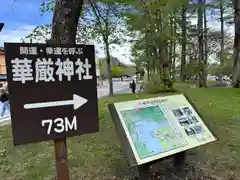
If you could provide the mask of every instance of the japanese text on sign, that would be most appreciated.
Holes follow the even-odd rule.
[[[69,48],[55,47],[46,47],[45,49],[45,53],[48,55],[79,55],[83,54],[83,49],[81,48],[77,48],[73,47]],[[37,47],[20,47],[20,55],[36,55],[38,54]],[[40,52],[43,52],[42,48],[41,50],[40,48]]]
[[[157,100],[148,100],[140,102],[139,101],[139,105],[146,105],[155,104],[159,104],[167,102],[167,99],[161,99]]]
[[[37,82],[41,81],[46,82],[55,81],[54,75],[58,75],[58,81],[62,81],[64,76],[67,77],[67,81],[71,81],[72,76],[76,75],[78,76],[78,80],[88,80],[93,78],[93,77],[89,72],[91,71],[89,71],[92,66],[87,58],[86,57],[83,63],[79,57],[75,62],[70,60],[71,59],[67,58],[63,61],[59,58],[58,57],[56,62],[53,62],[51,58],[37,58],[36,62],[34,67],[32,65],[32,60],[30,60],[26,58],[22,59],[16,58],[12,60],[11,59],[13,77],[13,81],[18,81],[24,83],[27,81],[33,81],[35,78],[35,82]],[[35,72],[35,75],[34,77],[33,72]],[[35,68],[35,71],[32,69]],[[53,68],[56,67],[58,68]]]

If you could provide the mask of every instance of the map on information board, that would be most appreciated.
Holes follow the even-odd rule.
[[[181,133],[170,124],[164,115],[161,109],[157,106],[150,107],[136,109],[121,111],[122,116],[126,123],[126,125],[131,136],[135,146],[140,158],[144,158],[161,153],[165,152],[172,149],[186,145],[187,142],[182,137]]]
[[[215,141],[216,139],[208,129],[204,123],[183,95],[174,95],[172,96],[168,96],[134,101],[122,102],[114,104],[119,115],[122,124],[138,164],[142,164],[157,159],[183,151],[200,145]]]

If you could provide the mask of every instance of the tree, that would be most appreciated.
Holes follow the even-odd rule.
[[[186,78],[185,72],[186,68],[185,65],[186,67],[186,42],[187,36],[186,38],[187,24],[186,20],[187,16],[187,9],[185,5],[183,8],[182,6],[181,12],[182,10],[181,14],[182,22],[181,21],[182,39],[181,41],[182,45],[181,43],[182,48],[181,57],[181,80],[184,82]]]
[[[147,72],[148,80],[150,76],[159,77],[159,82],[169,87],[171,86],[172,78],[179,78],[176,75],[176,67],[181,67],[181,79],[198,78],[199,87],[206,87],[207,83],[206,79],[209,65],[208,60],[211,55],[212,58],[215,52],[220,52],[220,57],[219,72],[223,71],[226,72],[225,67],[228,67],[230,63],[226,66],[224,51],[225,47],[230,39],[224,31],[223,21],[231,23],[232,17],[229,12],[231,11],[231,2],[220,0],[207,1],[205,0],[178,1],[172,0],[136,1],[132,0],[102,0],[96,1],[92,0],[88,4],[81,16],[79,28],[80,27],[89,31],[85,34],[79,30],[79,34],[85,37],[92,35],[86,39],[96,40],[104,45],[104,49],[106,53],[106,68],[108,73],[104,72],[109,79],[110,87],[110,95],[112,90],[111,85],[111,62],[110,49],[127,35],[131,36],[133,61],[136,65],[135,69],[139,71],[143,70]],[[221,31],[214,30],[207,26],[208,15],[215,15],[219,12],[217,16],[221,24]],[[235,63],[233,63],[234,69],[234,74],[239,74],[237,69]],[[191,20],[193,18],[197,18],[198,22],[196,26]],[[44,6],[51,10],[50,4],[49,7]],[[176,10],[181,8],[181,12]],[[125,31],[126,26],[127,33]]]
[[[125,75],[124,70],[125,69],[119,66],[112,66],[111,69],[112,77],[123,77],[121,76]]]
[[[198,0],[198,6],[199,4],[198,13],[198,34],[199,55],[198,60],[199,58],[199,87],[205,87],[207,86],[206,81],[206,68],[204,62],[204,41],[203,24],[203,13],[204,1],[202,0]]]
[[[240,13],[239,8],[240,10],[240,4],[238,0],[234,0],[233,3],[235,12],[234,10],[234,12],[235,18],[234,16],[235,24],[235,31],[234,48],[234,55],[233,72],[233,81],[234,87],[239,88],[240,88]]]
[[[124,31],[120,26],[122,23],[121,14],[124,9],[121,5],[113,1],[109,0],[105,0],[97,1],[89,0],[87,4],[85,0],[85,4],[84,11],[81,12],[81,17],[79,21],[78,20],[77,41],[79,43],[92,43],[96,40],[99,44],[100,43],[104,44],[104,49],[107,57],[106,62],[107,60],[107,76],[109,80],[109,95],[113,95],[113,87],[111,75],[110,53],[110,49],[114,47],[113,44],[121,44],[120,40],[123,35]],[[26,38],[32,38],[37,39],[40,35],[40,38],[45,37],[49,34],[49,29],[52,25],[45,25],[43,26],[39,26],[35,28],[35,30]],[[42,12],[51,11],[53,10],[54,0],[47,0],[46,2],[41,4],[42,8],[41,7]],[[80,11],[79,14],[80,16]]]
[[[76,43],[76,39],[78,20],[79,20],[81,9],[82,11],[83,0],[68,0],[70,1],[62,0],[57,0],[55,4],[54,12],[53,17],[52,28],[51,39],[53,39],[59,41],[64,44],[67,43],[71,44],[75,44]]]
[[[91,7],[87,12],[91,14],[93,18],[89,20],[89,24],[92,31],[92,37],[98,41],[98,42],[102,42],[104,44],[104,48],[106,55],[106,63],[107,75],[109,83],[109,95],[112,96],[113,94],[113,87],[111,71],[111,63],[110,46],[116,44],[120,44],[121,34],[123,38],[123,36],[121,26],[118,25],[122,24],[121,14],[121,11],[124,9],[119,4],[112,2],[110,2],[104,1],[104,3],[96,2],[90,1],[89,0]]]
[[[187,5],[189,1],[152,1],[142,2],[133,2],[132,4],[134,11],[127,14],[127,23],[130,31],[136,31],[133,34],[134,38],[135,50],[138,46],[138,50],[132,52],[132,55],[136,57],[135,62],[142,61],[137,65],[143,64],[147,71],[148,76],[154,75],[155,77],[157,74],[164,85],[169,87],[172,85],[170,73],[172,72],[172,64],[175,64],[176,56],[175,49],[176,51],[176,22],[177,22],[175,14],[176,10],[179,6]]]
[[[112,75],[113,77],[120,76],[130,76],[135,74],[136,72],[136,68],[130,65],[127,65],[120,62],[118,58],[110,56],[111,64],[111,72],[113,73]],[[103,59],[99,59],[100,76],[102,76],[104,78],[108,77],[107,76],[106,62],[106,58],[101,58]]]
[[[222,66],[224,61],[224,16],[223,18],[224,13],[223,0],[219,0],[220,10],[220,14],[221,30],[221,49],[220,62],[220,66]],[[220,77],[221,79],[221,76]]]
[[[52,24],[43,24],[45,25],[40,25],[35,28],[34,29],[30,34],[23,39],[24,41],[28,39],[33,40],[41,41],[45,41],[50,38],[51,34]],[[90,29],[88,29],[88,28],[85,21],[80,16],[79,22],[77,27],[76,38],[76,43],[87,44],[88,44],[92,43],[92,39],[90,35]]]

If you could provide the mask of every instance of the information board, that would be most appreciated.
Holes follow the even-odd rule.
[[[114,106],[117,112],[119,119],[131,148],[136,161],[136,165],[140,165],[146,163],[171,155],[211,142],[215,141],[216,137],[212,134],[203,121],[184,95],[180,94],[181,95],[175,95],[139,100],[124,102],[114,103]]]
[[[98,107],[96,73],[94,45],[66,45],[30,43],[5,43],[5,54],[7,69],[7,75],[10,98],[12,127],[13,139],[14,145],[24,144],[49,140],[54,140],[79,135],[98,132],[99,128],[98,121]]]

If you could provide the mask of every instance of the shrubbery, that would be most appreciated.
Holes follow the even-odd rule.
[[[169,80],[171,81],[167,83],[170,85],[164,85],[163,81],[160,79],[159,75],[154,75],[150,76],[149,80],[142,83],[142,85],[141,85],[143,90],[145,91],[143,92],[151,93],[168,92],[176,92],[177,90],[173,88],[174,81],[173,80]]]

